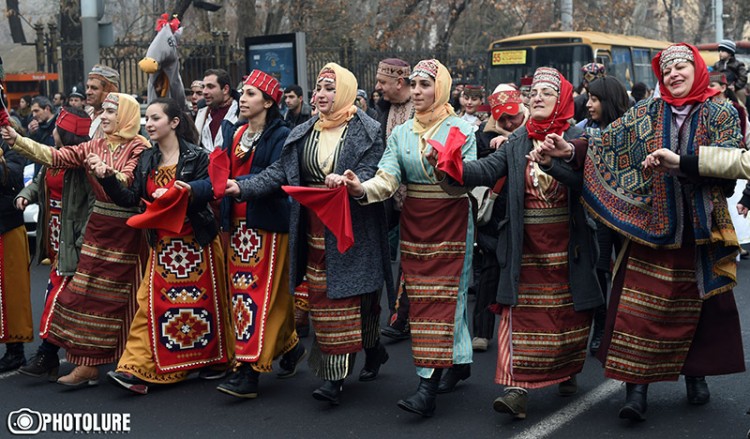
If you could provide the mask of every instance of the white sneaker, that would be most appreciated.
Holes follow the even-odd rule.
[[[474,337],[472,340],[472,349],[475,351],[479,351],[484,352],[488,350],[489,340],[485,338],[478,337]]]

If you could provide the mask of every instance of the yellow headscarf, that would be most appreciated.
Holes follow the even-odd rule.
[[[150,143],[145,138],[138,134],[141,128],[140,119],[140,107],[136,100],[130,95],[118,93],[109,93],[102,104],[103,109],[112,108],[117,109],[117,131],[112,134],[105,134],[109,144],[115,146],[126,143],[135,138],[139,138],[144,143],[148,145]]]
[[[336,92],[333,104],[332,111],[327,115],[319,112],[319,119],[314,128],[319,131],[339,126],[348,121],[356,114],[357,108],[354,103],[358,86],[358,83],[354,75],[348,70],[335,63],[327,63],[319,73],[319,78],[327,71],[333,71],[335,76]]]
[[[435,101],[431,107],[426,111],[422,112],[416,112],[413,125],[413,131],[420,135],[427,131],[430,128],[441,122],[451,115],[455,115],[453,107],[448,103],[452,84],[452,79],[446,67],[435,59],[421,60],[415,67],[409,79],[419,76],[425,77],[428,76],[435,81]]]

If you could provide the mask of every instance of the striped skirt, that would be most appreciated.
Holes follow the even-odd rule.
[[[66,349],[69,362],[80,365],[93,366],[115,362],[122,354],[135,310],[137,289],[141,279],[141,261],[140,256],[144,241],[142,231],[126,226],[126,221],[135,211],[97,200],[88,222],[77,270],[72,279],[60,293],[50,320],[47,340]]]
[[[568,207],[537,209],[526,209],[524,215],[524,237],[517,305],[510,307],[502,307],[498,336],[498,363],[495,380],[498,384],[528,388],[541,388],[564,381],[581,371],[586,357],[586,348],[592,316],[592,311],[575,312],[570,290],[568,256],[567,248],[569,240]]]
[[[453,197],[447,194],[437,185],[409,185],[401,216],[401,261],[406,292],[410,303],[409,320],[412,337],[412,352],[415,366],[426,368],[450,368],[454,362],[454,335],[469,332],[464,320],[461,327],[456,328],[456,311],[460,293],[465,295],[466,281],[464,266],[470,264],[472,252],[467,245],[469,230],[469,202],[467,197]]]

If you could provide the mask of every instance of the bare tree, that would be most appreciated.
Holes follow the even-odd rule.
[[[661,0],[663,5],[665,14],[666,14],[668,26],[668,37],[669,41],[675,41],[675,27],[674,23],[675,19],[674,10],[674,0]]]

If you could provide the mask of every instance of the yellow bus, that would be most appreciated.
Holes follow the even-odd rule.
[[[579,32],[550,32],[526,34],[494,41],[489,45],[488,80],[487,86],[490,90],[500,83],[519,83],[522,77],[531,76],[537,67],[546,66],[556,68],[576,87],[582,82],[581,68],[586,64],[593,62],[604,64],[608,75],[617,77],[629,90],[635,82],[643,82],[652,89],[657,81],[651,70],[651,59],[661,50],[669,46],[668,42],[633,36],[619,35],[588,31]]]

